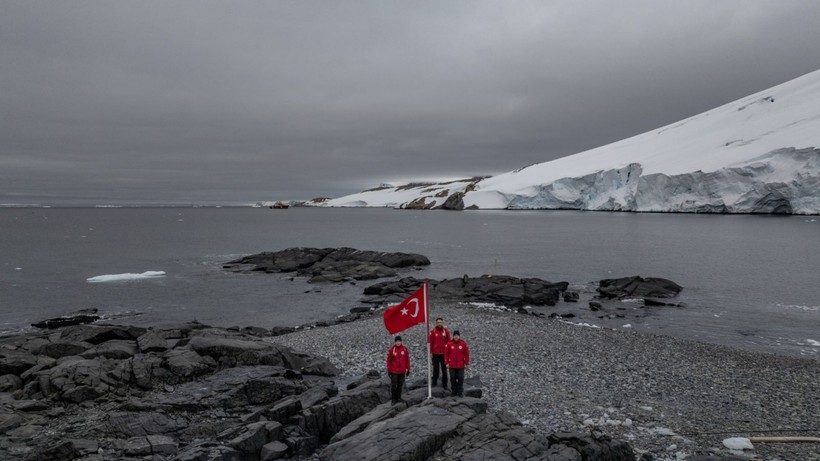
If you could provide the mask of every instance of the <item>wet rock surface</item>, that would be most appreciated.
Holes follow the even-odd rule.
[[[460,278],[440,280],[429,280],[429,296],[446,301],[493,303],[509,307],[521,307],[526,305],[541,306],[554,306],[568,287],[568,282],[551,282],[536,278],[521,278],[505,275],[485,275],[478,277],[470,277],[466,275]],[[425,280],[409,277],[394,281],[380,282],[364,289],[364,295],[374,296],[368,302],[382,303],[400,300],[417,290]]]
[[[604,279],[599,282],[598,292],[600,297],[609,299],[630,297],[641,298],[647,297],[654,298],[669,298],[677,296],[683,287],[668,279],[651,277],[645,278],[637,276],[614,279]]]
[[[83,324],[92,323],[101,319],[97,309],[85,309],[74,313],[59,317],[48,319],[33,323],[32,326],[43,329],[52,329]]]
[[[264,252],[243,257],[223,264],[223,269],[235,272],[259,272],[272,273],[295,272],[300,276],[308,277],[310,283],[329,282],[340,282],[348,280],[368,280],[399,275],[396,269],[430,265],[429,259],[422,255],[405,253],[368,251],[351,248],[315,248],[297,247],[275,252]]]
[[[404,402],[390,405],[389,379],[373,369],[350,379],[340,378],[341,371],[329,359],[303,353],[256,335],[193,323],[165,328],[142,328],[112,325],[80,325],[39,333],[0,338],[0,364],[7,373],[0,377],[0,459],[61,460],[145,459],[156,460],[391,459],[408,460],[455,459],[634,460],[630,445],[588,430],[540,435],[507,414],[497,415],[489,411],[477,379],[467,380],[466,398],[454,398],[438,387],[430,400],[424,379],[409,383]]]

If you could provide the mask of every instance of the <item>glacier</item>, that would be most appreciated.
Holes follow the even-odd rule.
[[[385,186],[316,204],[322,206],[470,209],[556,209],[646,212],[713,213],[820,214],[820,74],[819,70],[785,83],[669,125],[610,144],[547,162],[539,163],[491,177],[480,177],[442,183],[422,183],[393,187]]]
[[[612,211],[711,213],[818,214],[820,204],[820,149],[802,149],[786,148],[774,151],[751,161],[710,172],[697,171],[673,175],[658,173],[644,175],[640,164],[631,164],[624,168],[603,171],[575,178],[562,178],[550,183],[533,187],[532,193],[509,195],[508,209],[562,209]]]

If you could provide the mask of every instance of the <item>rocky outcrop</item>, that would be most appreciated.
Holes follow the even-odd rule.
[[[53,329],[83,324],[92,323],[102,318],[97,314],[98,310],[95,308],[93,309],[84,309],[72,314],[45,320],[33,323],[32,326],[43,329]]]
[[[489,413],[476,377],[467,383],[466,398],[447,397],[445,389],[435,388],[429,400],[425,381],[409,382],[404,402],[394,405],[389,403],[389,380],[374,370],[358,378],[341,391],[333,380],[338,370],[324,358],[302,354],[251,335],[195,324],[159,329],[151,329],[106,325],[84,325],[66,328],[51,334],[32,334],[0,339],[0,362],[7,373],[0,376],[0,458],[28,460],[120,459],[191,460],[361,459],[366,460],[401,459],[406,460],[455,459],[634,460],[630,446],[596,433],[538,435],[510,415]],[[43,353],[51,350],[80,352],[55,358]]]
[[[246,256],[223,264],[223,269],[235,272],[263,272],[270,273],[295,272],[300,276],[308,277],[310,283],[325,282],[339,282],[347,280],[367,280],[398,275],[395,269],[430,265],[429,259],[419,254],[394,253],[358,250],[351,248],[312,248],[298,247],[275,252],[267,252]]]
[[[465,209],[464,199],[465,192],[455,192],[447,198],[445,202],[440,206],[441,209],[448,210],[453,210],[460,211]]]
[[[554,306],[560,299],[562,293],[567,290],[568,282],[552,282],[535,278],[520,278],[503,275],[484,275],[480,277],[465,276],[461,278],[440,280],[429,280],[430,296],[435,296],[442,299],[469,302],[491,303],[514,308],[525,306]],[[419,288],[424,281],[411,277],[393,281],[381,282],[366,288],[363,294],[374,296],[369,302],[384,303],[402,299]]]
[[[535,459],[550,461],[569,460],[634,460],[634,453],[627,443],[614,441],[598,433],[557,433],[550,436],[543,436],[524,426],[509,414],[487,413],[487,405],[481,399],[467,398],[445,398],[425,399],[406,408],[401,404],[391,407],[378,407],[350,425],[358,430],[351,434],[338,434],[331,443],[319,452],[319,460],[326,461],[354,459],[363,460],[413,460],[446,459],[475,460],[504,459],[518,460]]]
[[[600,297],[609,299],[633,297],[636,298],[669,298],[677,296],[683,288],[681,286],[670,280],[662,278],[643,278],[639,276],[634,276],[615,279],[605,279],[600,281],[597,290]]]

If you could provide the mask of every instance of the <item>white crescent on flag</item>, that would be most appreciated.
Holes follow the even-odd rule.
[[[419,303],[418,299],[415,299],[415,298],[411,300],[410,301],[408,304],[415,303],[415,310],[411,317],[415,318],[418,316],[419,310]]]

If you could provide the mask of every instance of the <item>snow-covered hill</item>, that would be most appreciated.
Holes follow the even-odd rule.
[[[447,208],[514,209],[571,209],[670,212],[773,213],[820,214],[820,70],[794,80],[667,126],[614,143],[548,162],[533,165],[494,177],[456,182],[381,188],[328,201],[325,206],[384,206],[426,208],[439,207],[450,198]]]

